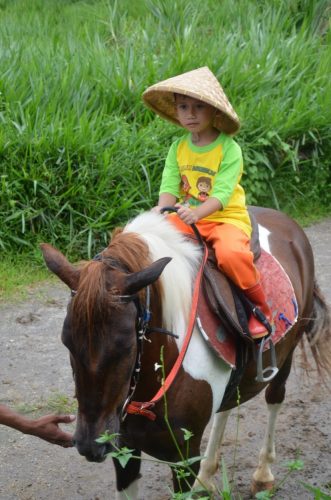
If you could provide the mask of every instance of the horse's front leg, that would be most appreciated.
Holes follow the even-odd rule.
[[[214,416],[211,430],[203,460],[201,462],[198,476],[194,484],[194,488],[199,489],[203,488],[209,491],[214,491],[213,477],[217,471],[219,466],[219,462],[220,450],[227,421],[230,414],[231,410],[228,411],[217,413]]]
[[[116,476],[116,485],[117,489],[116,496],[116,500],[134,500],[138,499],[138,488],[139,480],[141,476],[140,472],[141,462],[141,450],[133,450],[132,454],[136,457],[140,458],[131,458],[127,463],[124,468],[122,466],[116,458],[113,458],[115,468]]]

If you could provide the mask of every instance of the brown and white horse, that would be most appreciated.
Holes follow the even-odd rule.
[[[47,267],[74,291],[63,326],[62,340],[69,350],[74,375],[78,405],[77,425],[74,438],[78,452],[91,461],[102,461],[109,450],[109,445],[96,443],[96,439],[107,430],[120,435],[118,444],[134,450],[134,455],[140,456],[141,451],[159,459],[175,462],[182,459],[164,419],[165,405],[162,397],[153,407],[155,421],[140,415],[129,415],[122,421],[121,415],[130,390],[133,373],[137,368],[139,318],[150,293],[150,311],[149,330],[162,328],[179,335],[178,339],[155,332],[149,336],[150,342],[145,341],[141,358],[140,375],[133,397],[137,401],[149,401],[160,388],[162,373],[156,370],[162,346],[165,372],[169,373],[180,352],[190,315],[193,285],[201,257],[199,248],[176,231],[165,217],[148,211],[128,223],[123,231],[115,231],[111,242],[96,260],[90,261],[81,270],[74,266],[57,250],[47,244],[41,245]],[[305,332],[313,350],[318,367],[330,373],[331,346],[329,314],[326,305],[318,290],[314,277],[314,263],[311,247],[302,229],[284,214],[268,209],[254,208],[254,214],[259,224],[262,247],[276,257],[290,277],[298,304],[298,321],[289,333],[276,346],[277,360],[279,372],[269,384],[256,382],[256,362],[250,357],[239,386],[242,403],[251,398],[267,386],[266,396],[269,412],[269,419],[257,469],[253,477],[254,491],[272,487],[274,479],[269,466],[275,457],[274,439],[276,418],[285,396],[285,384],[290,372],[293,352]],[[212,489],[212,478],[218,466],[220,445],[229,411],[237,404],[235,398],[222,405],[223,396],[231,375],[231,368],[211,351],[195,327],[183,362],[175,379],[166,394],[168,420],[181,450],[187,449],[182,428],[192,431],[189,449],[191,457],[199,456],[202,434],[209,420],[214,419],[205,456],[201,463],[194,463],[192,467],[198,475],[198,479],[207,489]],[[114,458],[117,480],[117,499],[137,498],[140,460],[131,458],[124,469]],[[179,487],[174,475],[174,489]]]

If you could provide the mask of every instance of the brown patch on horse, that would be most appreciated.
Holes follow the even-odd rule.
[[[104,308],[108,307],[109,297],[109,292],[106,285],[106,268],[102,262],[95,262],[91,261],[82,268],[78,286],[77,293],[72,300],[71,307],[73,326],[73,331],[77,340],[80,339],[81,343],[85,342],[87,337],[89,345],[89,350],[91,353],[93,343],[92,341],[93,329],[95,325],[100,323]],[[102,329],[98,329],[98,333],[102,334]]]
[[[71,300],[73,327],[76,339],[82,345],[88,340],[89,352],[93,357],[95,335],[102,336],[104,332],[102,326],[104,322],[104,312],[116,308],[125,308],[126,304],[121,303],[117,300],[121,294],[125,293],[125,271],[132,273],[137,272],[151,264],[148,247],[146,243],[135,233],[125,233],[119,229],[114,232],[110,244],[102,253],[102,261],[90,261],[82,268],[76,296]],[[154,297],[154,308],[160,312],[161,308],[160,298],[162,293],[160,282],[152,283],[152,298]],[[138,295],[143,304],[145,298],[145,291],[141,290]]]
[[[149,256],[149,250],[147,244],[136,233],[127,233],[122,231],[121,228],[117,228],[113,233],[111,242],[107,248],[103,252],[103,258],[106,259],[109,257],[120,262],[131,272],[136,272],[146,267],[152,263]]]
[[[149,253],[149,248],[145,242],[138,234],[129,232],[123,232],[122,228],[116,228],[112,234],[112,238],[110,243],[106,250],[104,250],[103,255],[105,258],[110,257],[121,262],[130,272],[137,272],[147,267],[151,264],[151,259]],[[161,301],[163,297],[163,292],[160,280],[158,280],[151,285],[151,302],[153,305],[153,317],[162,317],[162,310]],[[145,299],[145,292],[144,290],[139,293],[140,299],[143,303]]]

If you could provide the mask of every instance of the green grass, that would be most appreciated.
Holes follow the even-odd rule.
[[[4,256],[0,261],[0,303],[26,299],[33,290],[41,283],[47,280],[53,280],[53,277],[42,263],[37,263],[30,255],[26,254],[18,259],[10,256]]]
[[[17,403],[15,406],[15,410],[19,412],[19,413],[28,414],[35,418],[39,416],[52,413],[57,414],[75,414],[77,410],[77,402],[75,399],[71,398],[64,394],[58,392],[53,394],[47,399],[43,399],[36,401],[32,403]]]
[[[249,0],[221,0],[111,0],[0,0],[0,165],[0,249],[9,255],[13,250],[33,255],[42,240],[55,244],[74,257],[89,257],[105,245],[113,228],[155,203],[164,159],[171,141],[180,134],[180,130],[156,117],[142,105],[141,94],[148,85],[164,78],[207,64],[219,78],[241,119],[242,127],[237,139],[243,149],[246,173],[243,179],[248,202],[284,209],[301,218],[303,197],[305,213],[330,213],[331,94],[330,17],[330,0]]]

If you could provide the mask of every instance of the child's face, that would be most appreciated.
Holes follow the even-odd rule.
[[[175,102],[177,117],[181,125],[192,133],[199,133],[213,129],[213,125],[216,109],[209,105],[192,97],[176,94],[175,97]]]
[[[197,186],[198,190],[202,192],[208,192],[209,188],[209,184],[207,182],[201,181],[197,184]]]

